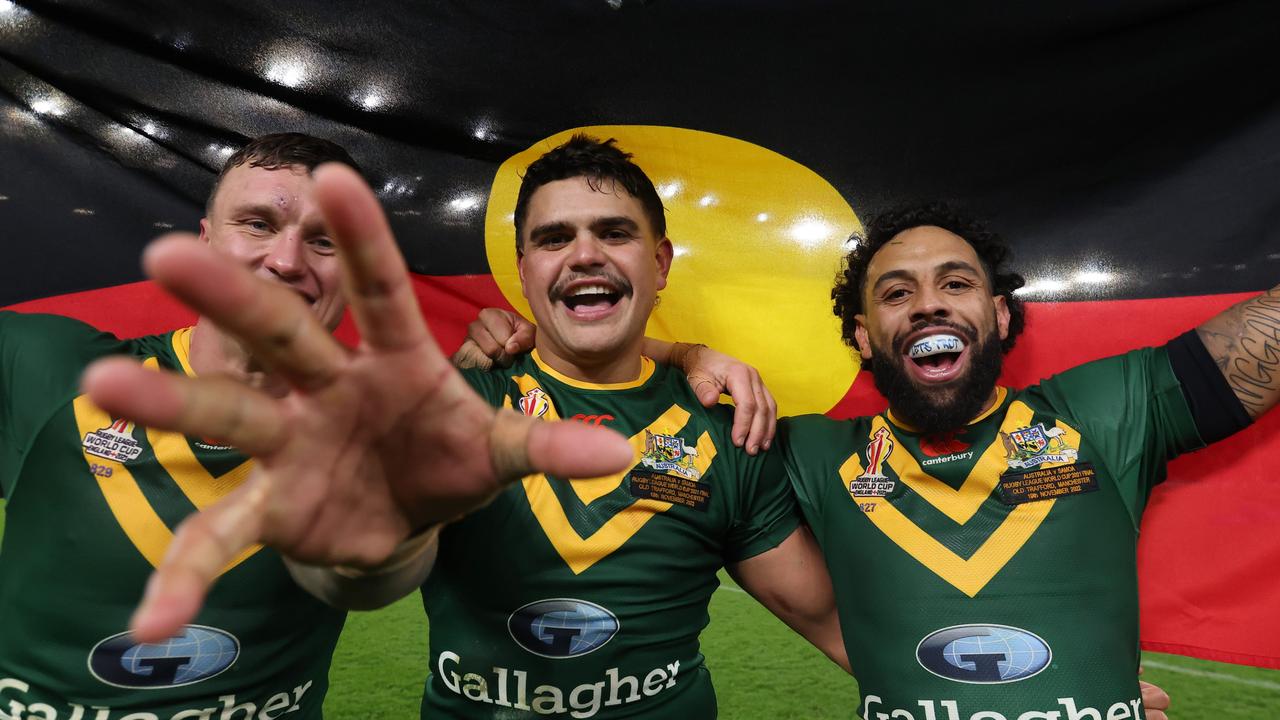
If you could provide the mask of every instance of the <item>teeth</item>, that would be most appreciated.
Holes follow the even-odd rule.
[[[910,348],[908,354],[910,358],[919,358],[941,353],[959,352],[966,348],[963,340],[957,336],[946,334],[936,334],[918,340]]]
[[[593,285],[580,287],[575,289],[568,294],[569,297],[577,297],[587,295],[602,295],[609,294],[613,291],[606,287]]]

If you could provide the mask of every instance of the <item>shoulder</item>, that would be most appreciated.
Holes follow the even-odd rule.
[[[113,353],[126,352],[130,344],[76,319],[55,315],[29,314],[0,311],[0,354],[6,367],[13,368],[15,363],[37,363],[44,368],[65,364],[74,366],[85,364],[98,357]]]

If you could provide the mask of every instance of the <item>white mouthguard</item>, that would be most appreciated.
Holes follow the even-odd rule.
[[[966,347],[962,339],[956,336],[947,334],[937,334],[920,339],[911,346],[908,354],[910,358],[918,358],[946,352],[960,352]]]

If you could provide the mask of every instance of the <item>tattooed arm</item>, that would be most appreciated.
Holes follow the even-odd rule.
[[[1256,419],[1276,405],[1280,397],[1280,286],[1234,306],[1198,327],[1197,332],[1226,379],[1229,385],[1251,418]]]

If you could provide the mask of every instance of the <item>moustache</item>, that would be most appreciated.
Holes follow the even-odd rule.
[[[569,284],[580,281],[594,279],[602,280],[613,288],[620,296],[629,297],[633,294],[633,287],[629,281],[622,277],[606,270],[601,270],[597,272],[573,272],[557,281],[548,291],[548,297],[553,302],[558,302],[564,298]]]

